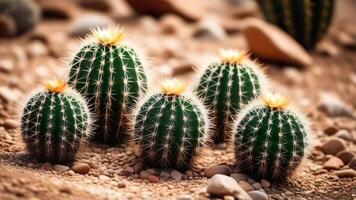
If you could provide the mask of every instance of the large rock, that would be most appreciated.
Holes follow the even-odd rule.
[[[329,170],[336,170],[341,169],[344,165],[343,161],[337,157],[331,157],[329,160],[324,163],[323,168]]]
[[[221,197],[231,195],[229,196],[234,196],[239,199],[244,200],[251,200],[251,199],[247,193],[243,190],[233,178],[223,175],[217,174],[212,177],[208,182],[207,188],[207,192],[214,196],[218,196]]]
[[[169,13],[175,14],[180,16],[187,20],[192,21],[196,21],[206,16],[206,10],[204,9],[204,5],[201,0],[194,0],[194,3],[190,2],[191,1],[173,0],[126,0],[130,5],[137,13],[142,14],[147,14],[155,16],[160,16]]]
[[[249,19],[244,22],[243,31],[248,43],[251,52],[262,59],[294,65],[303,66],[308,66],[312,64],[312,57],[305,51],[303,47],[290,36],[275,26],[258,19]]]

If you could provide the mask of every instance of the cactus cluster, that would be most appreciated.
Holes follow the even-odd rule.
[[[306,151],[309,142],[307,133],[309,128],[301,116],[288,107],[288,100],[284,97],[277,94],[273,94],[264,97],[249,105],[241,114],[235,125],[234,131],[235,139],[235,155],[239,166],[242,171],[258,178],[266,178],[274,181],[278,181],[288,176],[300,163]]]
[[[220,62],[215,62],[209,65],[200,79],[199,84],[196,88],[195,91],[198,97],[201,98],[204,103],[210,110],[215,128],[213,136],[213,141],[216,143],[224,142],[231,134],[231,124],[234,120],[236,115],[242,107],[248,103],[258,95],[260,94],[262,84],[263,76],[258,67],[254,62],[250,60],[245,52],[239,52],[235,50],[220,50]]]
[[[141,151],[145,164],[152,167],[167,168],[186,169],[191,165],[193,157],[199,153],[198,149],[204,144],[205,140],[208,123],[207,116],[202,105],[191,96],[181,94],[184,88],[180,82],[174,79],[164,82],[162,88],[162,92],[155,93],[146,99],[139,108],[135,118],[135,136],[141,148]]]
[[[266,19],[270,22],[277,25],[288,33],[293,37],[303,46],[307,49],[312,49],[319,40],[325,35],[332,20],[334,9],[335,0],[264,0],[257,0],[258,3]]]
[[[95,114],[96,126],[94,137],[95,140],[109,144],[116,144],[121,143],[127,137],[128,123],[128,115],[139,99],[145,93],[147,86],[146,76],[142,61],[135,49],[126,44],[122,43],[123,36],[122,29],[118,28],[93,30],[86,43],[76,54],[71,63],[69,79],[69,84],[79,91],[88,101]]]
[[[69,162],[73,160],[78,149],[83,140],[87,139],[90,135],[90,128],[91,120],[89,111],[86,103],[82,97],[76,92],[66,87],[66,83],[59,81],[50,81],[45,84],[46,89],[35,93],[28,101],[25,105],[21,119],[21,127],[23,138],[30,153],[36,158],[41,161],[46,161],[50,162],[63,163]]]

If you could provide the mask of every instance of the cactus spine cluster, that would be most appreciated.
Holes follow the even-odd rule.
[[[249,105],[242,113],[239,119],[235,125],[235,155],[239,166],[242,171],[258,178],[266,178],[275,181],[284,179],[299,165],[305,153],[309,142],[307,137],[308,127],[303,118],[287,107],[288,105],[288,100],[282,96],[275,94],[265,96],[263,99]]]
[[[257,0],[260,7],[263,12],[266,19],[270,22],[280,27],[288,33],[307,49],[312,49],[319,40],[324,36],[327,31],[332,19],[334,8],[335,1],[333,0],[262,0]]]
[[[202,76],[200,80],[199,84],[195,90],[198,96],[210,110],[215,128],[213,136],[214,143],[220,143],[229,138],[231,131],[231,123],[241,107],[257,96],[260,92],[261,88],[262,74],[258,69],[257,65],[252,61],[248,59],[246,53],[233,50],[221,50],[220,53],[221,61],[210,64]]]
[[[94,137],[98,141],[110,144],[114,144],[121,143],[125,138],[128,127],[127,116],[135,106],[138,99],[145,93],[147,86],[146,76],[142,62],[136,51],[128,45],[122,43],[123,35],[123,30],[118,28],[95,29],[89,38],[89,42],[77,52],[71,64],[69,83],[83,95],[85,96],[95,113],[96,125],[97,126]]]
[[[135,118],[135,136],[140,146],[144,161],[148,166],[162,168],[174,168],[182,170],[186,169],[191,165],[193,157],[198,154],[198,149],[204,144],[208,121],[203,106],[197,101],[193,97],[181,95],[184,89],[183,84],[174,79],[165,82],[162,87],[162,92],[156,93],[148,97],[139,108]]]
[[[64,163],[72,161],[82,141],[83,140],[89,137],[90,122],[91,123],[89,110],[83,98],[76,92],[66,87],[65,83],[60,81],[50,81],[46,83],[46,90],[35,93],[27,102],[21,118],[21,125],[22,135],[25,142],[30,153],[40,161],[45,161],[57,163]]]

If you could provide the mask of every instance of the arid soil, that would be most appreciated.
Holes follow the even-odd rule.
[[[145,169],[141,164],[136,147],[131,143],[113,147],[97,144],[88,144],[82,147],[77,159],[77,163],[69,163],[65,165],[56,165],[48,163],[38,163],[27,155],[19,127],[19,119],[22,105],[31,91],[40,85],[42,81],[53,78],[67,79],[68,62],[80,41],[77,37],[71,37],[67,34],[74,19],[70,18],[64,19],[51,17],[42,20],[32,32],[17,38],[0,38],[0,199],[182,199],[209,199],[209,194],[205,191],[208,180],[204,170],[216,165],[226,165],[235,175],[240,172],[234,168],[234,157],[232,145],[228,143],[217,146],[212,145],[203,148],[203,156],[198,159],[193,169],[183,172],[168,170]],[[341,1],[336,13],[336,18],[329,33],[322,43],[327,44],[310,53],[315,61],[312,66],[301,68],[260,61],[265,67],[268,76],[273,83],[272,90],[287,94],[295,106],[309,117],[313,130],[314,144],[310,154],[302,164],[294,176],[284,184],[262,184],[263,190],[272,199],[356,199],[356,157],[349,164],[342,161],[340,165],[325,166],[327,162],[337,159],[339,151],[346,151],[352,155],[356,155],[356,30],[354,26],[356,17],[356,8],[353,1]],[[225,20],[216,25],[222,27],[226,35],[221,38],[217,36],[200,37],[194,34],[199,28],[199,22],[187,22],[174,15],[158,19],[147,16],[133,16],[132,11],[128,11],[121,15],[114,12],[112,19],[125,27],[126,38],[140,48],[147,56],[147,64],[152,75],[152,84],[156,85],[165,77],[177,76],[189,86],[197,80],[199,72],[215,57],[219,48],[234,48],[248,50],[248,45],[238,26],[243,19],[234,13],[235,7],[213,1],[215,14],[224,9]],[[332,107],[336,101],[345,109],[337,116],[333,116],[335,112],[326,112],[328,108]],[[236,29],[232,31],[231,25],[227,29],[223,24],[236,22]],[[245,178],[250,186],[257,181]],[[244,15],[255,15],[255,11],[251,10]],[[83,165],[79,170],[71,167],[76,165]],[[349,172],[344,175],[339,175],[342,170]],[[95,11],[88,9],[82,11],[90,13]],[[59,12],[70,12],[69,8]],[[333,152],[339,145],[341,150]],[[332,153],[324,148],[331,148]],[[237,5],[237,9],[244,10]],[[327,144],[331,140],[335,143]]]

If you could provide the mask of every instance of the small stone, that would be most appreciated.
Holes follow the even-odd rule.
[[[253,200],[268,200],[268,198],[267,194],[260,191],[251,191],[247,193],[249,194],[249,195],[252,199]]]
[[[58,172],[61,173],[69,170],[70,168],[68,166],[62,165],[53,165],[53,169]]]
[[[139,162],[135,164],[133,168],[135,173],[137,173],[143,170],[143,163],[141,162]]]
[[[257,182],[255,183],[254,184],[253,182],[252,187],[257,190],[262,188],[261,184]]]
[[[163,170],[160,172],[160,177],[162,180],[166,180],[170,177],[170,173],[167,172]]]
[[[243,181],[239,181],[239,186],[240,184],[241,188],[245,190],[247,192],[255,190],[254,189],[251,185],[251,184],[246,181],[241,180]]]
[[[233,178],[223,175],[219,174],[215,174],[211,179],[209,179],[207,186],[207,192],[213,195],[222,197],[228,195],[232,195],[238,198],[243,199],[251,199],[248,195],[239,185]]]
[[[86,14],[88,15],[83,15],[81,16],[72,23],[69,27],[68,32],[69,36],[74,37],[83,37],[90,33],[90,30],[96,28],[100,28],[107,27],[115,23],[109,18],[103,15],[95,14]]]
[[[18,151],[20,152],[16,152],[15,155],[15,159],[20,160],[24,160],[28,159],[28,155],[29,156],[27,152],[25,151]]]
[[[119,182],[117,185],[118,188],[125,188],[126,187],[126,183],[122,182]]]
[[[352,159],[349,164],[348,164],[350,168],[356,170],[356,157]]]
[[[340,54],[340,50],[337,45],[333,44],[334,43],[324,41],[324,42],[319,43],[316,48],[318,52],[319,52],[324,55],[334,57],[338,56]]]
[[[172,170],[171,174],[170,175],[174,180],[179,181],[182,179],[183,174],[180,172],[176,170]]]
[[[6,119],[4,122],[4,127],[7,129],[13,129],[18,128],[20,124],[19,123],[18,121],[11,119]]]
[[[193,200],[193,197],[187,194],[182,194],[184,195],[179,195],[177,198],[177,200]]]
[[[151,174],[145,170],[144,170],[140,172],[140,177],[141,179],[145,179]]]
[[[110,180],[110,177],[103,175],[99,175],[99,180],[105,182]]]
[[[240,173],[235,173],[231,174],[232,179],[233,178],[238,182],[242,180],[247,180],[249,178],[248,175]]]
[[[224,29],[215,21],[210,19],[207,19],[200,22],[199,23],[195,32],[193,35],[194,37],[203,39],[212,40],[222,40],[226,38],[226,34]]]
[[[159,178],[157,176],[153,175],[149,175],[147,178],[147,180],[151,183],[158,183],[159,182]]]
[[[51,170],[52,170],[52,166],[51,163],[47,162],[45,162],[44,164],[43,162],[42,168],[48,171]]]
[[[350,163],[350,162],[356,155],[352,152],[348,150],[342,150],[344,151],[340,151],[339,154],[338,152],[336,156],[342,160],[344,164],[346,164]]]
[[[341,178],[346,178],[350,177],[351,178],[356,177],[356,171],[352,169],[347,169],[338,171],[335,172],[338,177]]]
[[[334,135],[336,132],[337,134],[338,129],[336,127],[330,126],[332,127],[326,127],[328,128],[324,129],[324,133],[329,136]]]
[[[222,198],[225,200],[234,200],[235,199],[234,196],[226,195]]]
[[[351,133],[348,130],[342,129],[340,130],[336,133],[336,135],[337,137],[342,139],[346,141],[354,141],[352,142],[356,143],[356,138],[353,137]]]
[[[229,176],[231,173],[231,168],[229,166],[223,165],[215,165],[217,166],[213,166],[205,170],[205,171],[204,175],[209,178],[212,177],[217,174],[221,174]]]
[[[335,95],[330,93],[325,92],[321,92],[319,95],[319,104],[318,109],[322,111],[332,117],[338,117],[338,116],[342,117],[347,117],[355,119],[356,117],[351,108],[345,102]]]
[[[263,188],[269,188],[271,186],[270,182],[265,179],[261,179],[261,181],[260,182]]]
[[[331,138],[322,144],[321,149],[325,154],[328,154],[335,155],[339,152],[347,148],[346,147],[345,143],[340,139],[336,138]]]
[[[337,157],[331,157],[329,160],[324,163],[323,168],[329,170],[333,170],[342,169],[340,168],[344,166],[344,165],[343,161]]]
[[[159,175],[160,174],[159,170],[152,168],[145,170],[150,174],[155,175]]]
[[[3,59],[1,60],[0,61],[0,71],[3,72],[7,73],[11,72],[14,68],[14,61],[10,59]]]
[[[82,174],[86,174],[90,171],[90,167],[87,163],[75,162],[74,162],[72,167],[71,169],[76,173]]]

